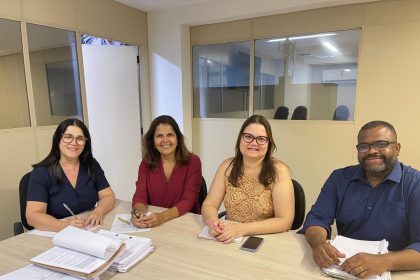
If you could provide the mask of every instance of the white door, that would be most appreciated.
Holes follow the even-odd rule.
[[[141,149],[140,144],[141,130],[139,91],[139,72],[137,62],[138,47],[132,46],[104,46],[82,45],[83,60],[86,90],[89,130],[91,134],[93,154],[102,167],[108,180],[118,199],[131,200],[134,191],[138,168],[141,158]]]

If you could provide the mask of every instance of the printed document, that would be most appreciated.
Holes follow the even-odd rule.
[[[54,247],[39,255],[31,259],[32,262],[63,272],[79,276],[88,277],[92,277],[103,271],[111,265],[113,261],[123,250],[125,246],[122,241],[113,239],[91,232],[69,226],[57,233],[53,239]]]
[[[346,255],[344,258],[340,258],[340,265],[346,260],[351,257],[358,253],[362,252],[372,254],[381,254],[388,253],[388,243],[386,240],[376,241],[368,241],[353,239],[338,235],[335,239],[331,241],[331,245],[335,247],[335,248]],[[353,279],[355,280],[360,279],[340,269],[339,265],[333,265],[329,267],[322,269],[325,274],[338,278],[343,279]],[[372,280],[391,280],[391,273],[388,271],[380,275],[371,276],[365,279]]]

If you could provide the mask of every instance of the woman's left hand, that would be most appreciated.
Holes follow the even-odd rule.
[[[164,221],[161,213],[153,213],[149,215],[139,219],[145,224],[146,224],[146,226],[150,228],[151,227],[155,227],[161,225]]]
[[[226,224],[226,223],[221,227],[222,233],[215,237],[217,238],[215,239],[226,244],[229,243],[233,242],[235,239],[244,235],[243,227],[244,225],[240,223],[232,223]]]
[[[92,211],[84,223],[85,226],[90,225],[93,227],[96,226],[101,225],[103,222],[103,215],[97,211],[96,210]]]

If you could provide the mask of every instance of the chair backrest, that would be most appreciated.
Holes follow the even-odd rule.
[[[202,179],[200,191],[198,199],[200,207],[200,209],[207,195],[207,187],[204,177],[202,177]]]
[[[302,225],[304,220],[306,207],[305,193],[301,185],[296,181],[292,179],[293,187],[294,187],[295,205],[295,215],[291,229],[294,230],[299,229]]]
[[[31,174],[31,172],[29,172],[23,176],[20,181],[19,186],[19,191],[20,207],[21,221],[23,225],[26,229],[31,230],[34,228],[29,225],[28,224],[26,218],[26,210],[27,196],[29,181]]]

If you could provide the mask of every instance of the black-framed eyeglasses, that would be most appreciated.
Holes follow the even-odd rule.
[[[87,138],[83,136],[75,136],[69,133],[64,133],[66,134],[62,134],[62,139],[64,143],[70,143],[75,139],[76,144],[81,146],[85,145],[88,139],[89,138]]]
[[[247,143],[250,143],[254,141],[255,138],[258,145],[263,145],[268,142],[269,138],[265,136],[254,136],[251,134],[247,133],[243,133],[242,135],[242,139]]]
[[[371,148],[372,147],[377,151],[382,151],[386,149],[390,144],[394,144],[398,142],[394,141],[386,141],[380,140],[382,141],[378,141],[368,144],[370,143],[363,143],[356,145],[357,150],[361,153],[365,153],[369,151]]]

